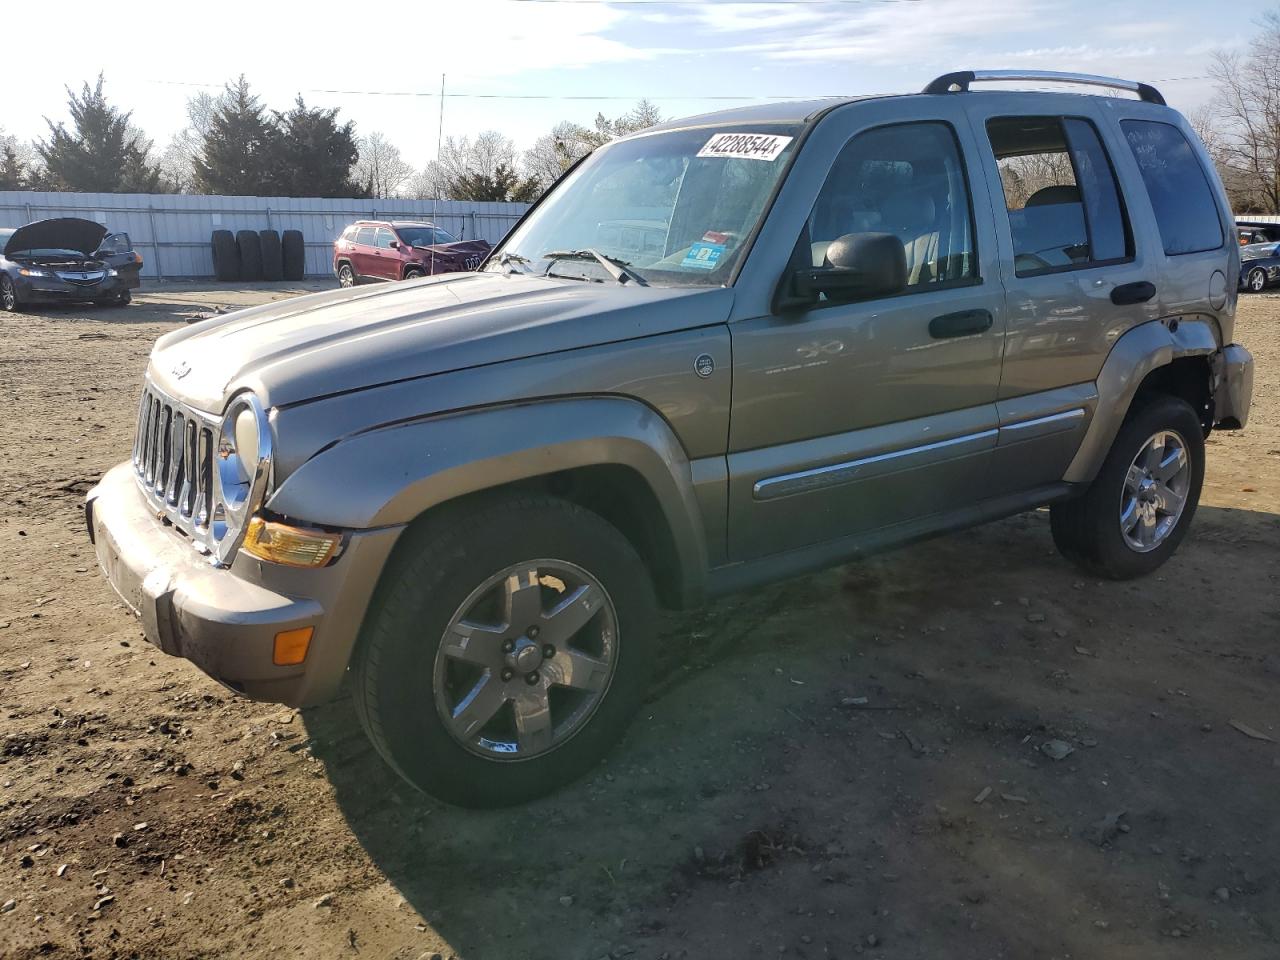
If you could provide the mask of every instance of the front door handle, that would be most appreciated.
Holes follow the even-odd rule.
[[[1144,303],[1152,299],[1156,293],[1156,288],[1152,283],[1145,281],[1139,281],[1118,285],[1111,290],[1110,298],[1113,303],[1118,306]]]
[[[983,333],[993,325],[993,317],[990,311],[983,309],[973,309],[941,315],[930,320],[929,329],[930,336],[936,339],[951,338]]]

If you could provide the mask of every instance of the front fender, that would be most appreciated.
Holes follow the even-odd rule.
[[[663,418],[641,402],[610,396],[596,396],[505,405],[379,427],[347,438],[317,454],[292,472],[266,504],[272,512],[310,522],[351,529],[367,529],[408,523],[429,509],[468,494],[580,467],[615,465],[630,468],[644,480],[664,514],[678,557],[686,596],[699,596],[708,561],[705,531],[693,489],[691,470],[686,453]]]
[[[1219,350],[1218,329],[1210,319],[1179,319],[1146,322],[1129,330],[1117,340],[1108,355],[1096,380],[1098,399],[1096,410],[1085,436],[1064,477],[1067,482],[1090,483],[1097,474],[1128,412],[1140,385],[1151,372],[1181,357],[1194,356],[1211,356]]]

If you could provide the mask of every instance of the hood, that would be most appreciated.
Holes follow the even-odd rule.
[[[220,412],[228,395],[246,387],[253,389],[266,406],[284,406],[328,395],[473,367],[726,322],[733,298],[731,289],[643,287],[494,273],[444,275],[424,282],[330,291],[264,305],[195,324],[160,338],[152,353],[150,374],[160,389],[210,413]]]
[[[16,229],[5,244],[3,255],[8,256],[32,249],[64,249],[78,251],[88,258],[97,250],[108,231],[105,226],[96,222],[77,218],[57,218],[33,222]]]
[[[433,253],[437,256],[451,257],[468,256],[478,254],[486,254],[492,247],[486,240],[464,240],[451,243],[430,245],[415,245],[414,249],[426,252],[429,254]]]

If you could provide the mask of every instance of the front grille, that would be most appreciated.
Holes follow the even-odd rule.
[[[133,455],[133,466],[142,491],[152,505],[164,514],[177,528],[205,548],[210,544],[209,528],[213,510],[213,451],[216,419],[167,397],[148,382],[141,398]]]

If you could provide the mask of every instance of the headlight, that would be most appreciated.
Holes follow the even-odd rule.
[[[48,277],[52,275],[48,271],[31,267],[24,267],[19,270],[20,275],[27,277]]]
[[[118,271],[114,268],[107,268],[107,275],[111,277],[118,277]]]
[[[236,396],[227,407],[220,428],[214,464],[214,484],[215,510],[213,532],[217,542],[217,559],[224,564],[229,562],[242,542],[249,518],[264,500],[272,463],[272,445],[270,428],[266,413],[254,394],[246,392]]]

